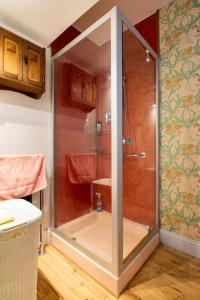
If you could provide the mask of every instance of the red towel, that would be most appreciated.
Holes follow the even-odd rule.
[[[74,184],[78,184],[91,183],[96,177],[96,153],[72,153],[74,154],[70,154],[66,155],[67,171],[68,171],[69,181]]]
[[[34,193],[45,188],[47,186],[45,174],[44,154],[35,154],[37,155],[4,156],[0,156],[0,200],[4,200],[17,198],[21,198]]]

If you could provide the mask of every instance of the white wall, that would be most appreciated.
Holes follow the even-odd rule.
[[[44,153],[45,156],[46,170],[48,186],[44,193],[45,215],[45,225],[47,225],[49,217],[50,189],[50,168],[51,146],[51,107],[50,66],[51,66],[50,59],[50,49],[46,48],[46,91],[38,101],[22,94],[10,91],[0,90],[0,155],[17,154],[25,154]],[[39,194],[37,193],[34,198],[35,202],[37,202]]]

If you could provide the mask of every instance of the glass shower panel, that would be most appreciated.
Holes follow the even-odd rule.
[[[55,224],[59,232],[66,237],[68,241],[94,258],[102,260],[109,265],[112,261],[112,234],[111,181],[111,91],[111,51],[110,22],[109,20],[71,47],[55,61],[55,135],[55,147],[54,151],[55,155],[54,165],[55,171],[54,187],[55,191]]]
[[[123,28],[123,118],[123,257],[125,261],[135,249],[148,237],[150,233],[156,226],[156,62],[148,50],[140,42],[129,28],[124,25]]]

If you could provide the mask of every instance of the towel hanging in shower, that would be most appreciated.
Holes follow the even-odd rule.
[[[72,153],[66,155],[66,159],[67,169],[70,183],[77,184],[91,183],[96,177],[96,153]]]

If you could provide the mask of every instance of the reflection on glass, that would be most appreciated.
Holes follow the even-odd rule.
[[[123,144],[123,214],[124,220],[123,227],[123,256],[125,260],[132,252],[148,235],[156,225],[156,118],[155,110],[156,92],[156,64],[149,51],[145,48],[128,28],[124,24],[123,29],[123,137],[125,141],[131,141]]]
[[[111,61],[110,54],[111,50],[110,39],[110,21],[108,21],[67,51],[55,61],[55,182],[55,220],[58,231],[61,232],[69,238],[71,242],[88,251],[95,256],[105,261],[110,264],[112,261],[112,233],[111,210],[111,102],[110,98],[111,78]]]

